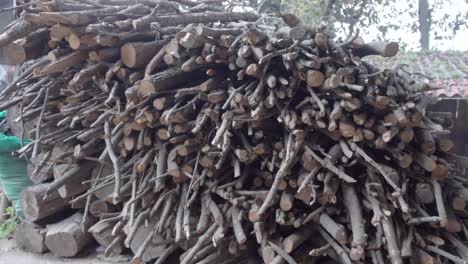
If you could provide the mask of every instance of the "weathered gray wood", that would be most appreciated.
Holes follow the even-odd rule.
[[[110,184],[96,190],[92,193],[99,199],[97,200],[104,200],[114,193],[113,192],[114,186]],[[105,177],[110,175],[114,172],[113,171],[112,167],[106,166],[102,169],[101,177]],[[97,166],[93,169],[92,173],[94,179],[95,178],[99,170],[99,166]]]
[[[46,229],[29,221],[25,220],[17,225],[15,233],[15,239],[18,246],[24,250],[28,252],[37,253],[37,254],[46,252],[47,248],[45,244],[45,239]]]
[[[49,183],[45,183],[26,188],[21,193],[20,201],[23,209],[25,218],[31,221],[35,221],[57,213],[63,210],[68,207],[68,200],[61,198],[57,191],[53,191],[46,196],[45,195],[48,189]]]
[[[0,224],[4,222],[6,217],[5,212],[6,209],[9,203],[8,199],[3,191],[2,193],[1,191],[0,196]]]
[[[115,237],[117,237],[112,235],[112,231],[114,226],[111,222],[99,222],[92,226],[88,230],[96,241],[102,246],[106,248],[107,247],[108,247],[115,238]],[[123,241],[120,241],[117,245],[113,246],[111,252],[115,254],[121,254],[124,248]]]
[[[98,200],[91,202],[91,203],[89,207],[89,211],[92,215],[96,217],[100,217],[102,214],[106,214],[110,213],[117,212],[117,207],[110,203],[105,200]]]
[[[157,244],[165,239],[159,234],[155,234],[144,251],[142,257],[141,255],[141,260],[145,262],[158,257],[162,254],[166,248],[166,246],[158,246]],[[143,225],[139,227],[133,239],[130,244],[130,248],[134,254],[136,253],[145,239],[151,231],[154,225],[150,223],[148,226]]]
[[[45,239],[45,243],[47,247],[54,255],[64,257],[71,257],[75,256],[87,245],[92,242],[92,236],[87,232],[83,230],[81,223],[84,216],[80,213],[75,213],[75,214],[57,223],[53,224],[47,226],[47,231]],[[85,224],[85,230],[87,226],[91,223],[88,220]]]
[[[84,163],[79,165],[75,164],[71,165],[65,164],[56,165],[54,168],[54,179],[56,180],[62,177],[67,176],[67,174],[72,173],[73,175],[66,181],[64,185],[59,188],[58,191],[59,195],[63,198],[67,198],[77,194],[79,194],[89,189],[91,184],[87,183],[82,183],[91,177],[91,171],[93,167],[93,163]]]

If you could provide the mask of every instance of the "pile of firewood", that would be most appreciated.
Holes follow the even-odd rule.
[[[16,152],[31,163],[31,178],[36,184],[21,193],[26,218],[18,228],[17,239],[21,245],[34,252],[51,251],[58,256],[74,256],[94,240],[105,248],[106,255],[132,252],[133,262],[184,263],[468,263],[467,224],[468,179],[462,177],[468,163],[466,158],[449,153],[454,144],[446,137],[451,121],[450,114],[425,111],[436,100],[424,94],[434,88],[431,84],[417,81],[401,66],[391,70],[381,70],[360,59],[368,55],[394,56],[399,44],[382,42],[365,43],[357,34],[344,41],[335,41],[324,25],[308,26],[292,15],[283,15],[273,24],[256,14],[224,12],[219,1],[98,0],[92,1],[55,0],[26,3],[22,15],[0,35],[0,44],[8,62],[22,64],[20,76],[1,93],[1,109],[16,108],[20,137],[34,140]]]

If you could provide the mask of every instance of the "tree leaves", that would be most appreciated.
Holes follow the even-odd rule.
[[[16,229],[16,226],[19,221],[12,207],[7,207],[6,210],[5,214],[7,218],[1,225],[0,223],[0,238],[3,238],[8,236],[14,233]]]
[[[389,32],[401,32],[401,41],[407,41],[409,45],[413,39],[409,40],[405,39],[404,32],[419,33],[420,27],[418,19],[418,6],[416,1],[390,0],[336,0],[333,6],[331,21],[332,25],[328,28],[334,28],[338,35],[351,35],[355,25],[359,25],[362,30],[362,35],[368,35],[372,32],[379,31],[383,40],[388,40]],[[437,47],[438,41],[443,40],[450,39],[458,32],[467,26],[468,14],[463,7],[455,9],[449,7],[454,4],[454,0],[435,0],[430,2],[429,10],[431,14],[431,31],[432,39],[434,43],[433,47]],[[317,24],[320,20],[324,11],[325,7],[328,2],[327,0],[282,0],[282,5],[283,11],[292,13],[298,16],[306,23],[311,24]]]

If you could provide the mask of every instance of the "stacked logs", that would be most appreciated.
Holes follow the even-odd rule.
[[[0,37],[9,61],[22,64],[20,76],[0,94],[4,100],[0,109],[18,107],[18,135],[34,140],[16,152],[31,163],[31,178],[36,184],[21,193],[26,218],[17,231],[18,240],[30,250],[37,252],[48,250],[59,256],[74,256],[94,239],[110,254],[133,253],[132,263],[249,263],[468,263],[467,222],[468,181],[462,175],[468,163],[466,158],[449,153],[454,143],[446,138],[451,115],[425,110],[436,100],[424,94],[434,86],[417,81],[402,67],[382,71],[360,59],[369,55],[394,56],[398,50],[397,43],[375,42],[366,43],[357,35],[345,41],[335,41],[324,25],[312,28],[291,15],[283,15],[280,25],[264,25],[256,14],[222,12],[213,1],[193,2],[189,0],[157,1],[106,0],[82,1],[34,1],[24,7],[25,11]]]

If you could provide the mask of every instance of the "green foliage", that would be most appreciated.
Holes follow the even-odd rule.
[[[377,39],[381,40],[396,40],[400,42],[403,50],[407,50],[407,45],[403,44],[409,40],[406,34],[419,32],[418,6],[418,0],[302,0],[281,0],[283,12],[289,12],[294,14],[301,18],[306,24],[317,24],[320,20],[327,4],[330,1],[334,2],[329,25],[332,25],[337,34],[345,38],[355,33],[357,28],[359,28],[362,36],[368,35],[369,33],[378,31],[380,33]],[[454,0],[431,0],[429,7],[431,28],[430,32],[432,40],[436,39],[431,46],[436,50],[438,41],[443,40],[450,39],[456,34],[467,28],[468,20],[467,4],[456,5]],[[399,37],[395,37],[395,32],[402,32]],[[389,39],[389,34],[393,32],[393,38]]]
[[[12,207],[8,207],[7,209],[6,207],[6,215],[7,219],[0,225],[0,238],[3,238],[8,236],[14,233],[16,229],[16,225],[18,224],[19,220],[15,213],[15,211]]]
[[[296,15],[300,18],[307,24],[313,24],[311,25],[317,24],[320,20],[322,9],[321,2],[323,1],[317,0],[282,0],[282,8],[285,12],[292,13]]]

